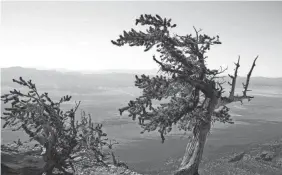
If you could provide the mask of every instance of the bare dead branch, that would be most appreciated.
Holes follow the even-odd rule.
[[[221,74],[227,70],[228,69],[228,65],[227,67],[223,69],[221,65],[220,68],[217,72],[217,74]]]
[[[231,100],[234,98],[235,89],[237,76],[238,70],[240,66],[239,61],[240,63],[240,55],[237,62],[238,63],[234,63],[236,66],[235,71],[233,76],[228,74],[228,76],[232,79],[231,83],[228,82],[229,85],[231,85],[231,89],[229,97]]]
[[[224,76],[217,76],[219,75],[226,71],[228,68],[229,67],[224,68],[223,69],[221,65],[220,68],[217,70],[209,70],[208,75],[209,73],[211,77],[210,80],[212,81],[216,79],[222,78],[223,80]]]
[[[247,76],[246,83],[245,85],[243,82],[243,89],[244,87],[243,94],[242,96],[235,96],[232,101],[240,101],[242,104],[242,100],[247,99],[248,99],[249,102],[252,98],[254,98],[253,96],[249,96],[247,95],[247,91],[251,91],[249,90],[248,89],[248,88],[250,80],[251,75],[253,70],[255,66],[255,63],[258,57],[258,55],[254,60],[251,68]]]
[[[230,103],[233,102],[240,101],[242,103],[243,100],[246,99],[249,101],[253,98],[255,97],[251,96],[248,96],[247,93],[248,89],[249,84],[251,75],[253,70],[255,66],[256,61],[258,57],[258,55],[254,60],[251,68],[247,76],[246,83],[244,84],[243,82],[243,89],[244,87],[243,94],[244,95],[238,96],[240,95],[234,96],[234,94],[236,81],[237,75],[237,70],[240,65],[239,64],[239,58],[237,64],[235,63],[236,66],[234,76],[230,75],[228,76],[232,78],[232,83],[227,82],[231,85],[232,85],[232,88],[230,92],[230,96],[228,97],[221,97],[216,107],[216,109],[220,107]]]
[[[243,96],[247,97],[245,96],[247,96],[247,91],[251,91],[249,90],[248,89],[249,83],[252,72],[255,66],[255,63],[258,57],[258,55],[254,60],[251,68],[247,76],[246,83],[247,84],[243,84],[244,91],[243,92]]]
[[[80,100],[77,104],[75,101],[76,107],[75,105],[74,114],[76,112],[80,105],[81,101]]]

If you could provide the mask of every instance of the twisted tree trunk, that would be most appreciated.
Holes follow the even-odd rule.
[[[203,107],[207,109],[207,113],[205,117],[205,121],[201,121],[198,127],[198,132],[196,132],[196,135],[193,135],[192,139],[188,142],[182,162],[179,169],[175,172],[175,175],[199,175],[198,171],[199,165],[202,159],[203,152],[207,136],[211,128],[211,117],[215,108],[219,101],[218,102],[219,98],[217,95],[212,96],[212,98],[209,98],[205,100]]]
[[[204,123],[200,126],[199,131],[197,134],[198,135],[194,135],[187,145],[185,153],[181,164],[179,169],[176,171],[175,175],[198,175],[198,170],[200,162],[201,161],[205,143],[208,132],[210,131],[211,124],[210,122],[208,123]]]

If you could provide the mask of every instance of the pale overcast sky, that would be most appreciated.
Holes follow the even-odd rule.
[[[209,54],[208,65],[215,69],[222,65],[230,67],[228,72],[232,72],[234,67],[233,62],[237,60],[239,54],[241,58],[241,65],[239,75],[245,75],[248,71],[254,58],[259,55],[257,66],[254,71],[254,76],[282,77],[282,2],[156,2],[87,2],[1,2],[1,28],[0,51],[1,67],[7,67],[16,66],[42,68],[63,68],[73,70],[132,69],[152,69],[157,67],[151,57],[153,53],[144,53],[142,48],[118,47],[111,44],[110,40],[116,39],[123,30],[128,30],[134,27],[135,18],[145,13],[156,14],[166,17],[172,18],[172,22],[178,25],[174,32],[186,34],[193,32],[193,26],[200,28],[209,35],[219,35],[223,44],[212,48]]]

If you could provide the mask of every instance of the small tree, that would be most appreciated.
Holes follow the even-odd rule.
[[[97,124],[95,125],[92,120],[90,114],[86,115],[86,114],[83,110],[81,113],[81,122],[77,125],[79,128],[79,132],[78,137],[79,135],[80,150],[83,150],[87,152],[84,152],[83,156],[88,157],[88,158],[93,160],[96,165],[100,165],[107,166],[106,162],[109,158],[113,158],[115,162],[115,159],[114,154],[112,150],[113,145],[118,144],[118,142],[113,141],[113,142],[107,138],[107,134],[103,132],[102,127],[104,126],[101,124]],[[104,148],[109,148],[107,149]]]
[[[143,90],[143,95],[129,102],[128,106],[120,109],[120,113],[127,111],[134,121],[138,117],[143,130],[149,132],[158,129],[163,142],[165,140],[164,135],[170,132],[173,124],[178,125],[180,129],[193,131],[193,136],[188,143],[180,168],[174,173],[177,175],[194,175],[198,174],[198,170],[207,136],[210,130],[212,122],[216,121],[233,123],[228,113],[229,109],[226,105],[230,103],[246,99],[251,100],[253,97],[247,95],[250,78],[257,58],[254,61],[246,81],[243,85],[244,90],[242,95],[235,95],[235,88],[239,63],[239,58],[236,66],[234,75],[228,75],[231,79],[231,90],[228,97],[223,97],[223,87],[218,75],[226,70],[212,70],[208,68],[205,63],[207,57],[205,55],[212,45],[222,44],[219,40],[219,36],[213,37],[203,34],[194,27],[195,35],[190,34],[183,36],[170,33],[170,29],[177,26],[171,23],[171,19],[163,18],[158,15],[154,16],[145,14],[136,19],[136,25],[149,26],[145,32],[132,29],[128,32],[124,31],[117,40],[111,42],[115,45],[120,46],[127,44],[130,46],[144,46],[146,52],[156,46],[156,51],[160,56],[160,60],[153,56],[153,60],[160,66],[160,72],[164,74],[151,77],[144,75],[140,77],[136,76],[135,86]],[[170,102],[165,102],[158,105],[153,105],[153,100],[162,100],[166,99]]]
[[[91,116],[87,117],[83,111],[80,122],[76,120],[76,112],[81,102],[76,103],[75,107],[64,112],[61,108],[62,104],[71,100],[71,96],[63,96],[58,102],[54,102],[48,95],[48,93],[39,94],[35,85],[31,80],[26,81],[20,77],[19,80],[12,79],[14,82],[28,89],[27,94],[15,89],[9,93],[1,96],[1,99],[5,104],[11,102],[11,107],[5,109],[5,111],[1,117],[5,122],[3,128],[9,126],[14,131],[21,129],[33,140],[37,141],[46,150],[42,157],[46,163],[41,173],[53,174],[54,167],[55,168],[64,174],[73,174],[75,170],[73,165],[74,159],[82,150],[86,151],[85,155],[93,159],[95,164],[106,165],[104,161],[112,154],[109,152],[104,152],[104,148],[105,146],[111,149],[113,144],[106,138],[107,134],[102,131],[102,124],[95,125],[92,121]],[[73,172],[67,171],[71,168]]]

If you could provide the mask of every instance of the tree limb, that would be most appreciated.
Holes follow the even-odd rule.
[[[233,80],[230,82],[233,82],[228,84],[231,84],[231,89],[229,97],[231,99],[235,98],[234,97],[235,89],[237,77],[238,70],[240,66],[239,61],[240,63],[240,55],[237,62],[238,63],[234,63],[236,67],[234,73],[234,75],[233,76],[228,74],[228,76]]]
[[[243,92],[243,96],[247,96],[247,91],[249,91],[248,88],[251,75],[254,68],[256,64],[255,64],[258,57],[258,55],[253,62],[252,66],[247,76],[246,83],[247,84],[243,84],[244,91]]]
[[[244,84],[243,82],[243,89],[244,87],[243,94],[244,95],[238,96],[240,95],[234,96],[234,94],[236,81],[237,75],[237,71],[240,65],[239,64],[239,58],[237,64],[235,63],[236,66],[234,76],[228,75],[232,78],[232,82],[231,86],[232,86],[229,97],[221,97],[219,100],[218,104],[216,105],[216,109],[220,107],[220,106],[224,106],[230,103],[240,101],[242,103],[243,100],[246,99],[249,101],[254,97],[252,96],[248,96],[247,93],[248,89],[249,84],[251,75],[253,70],[255,66],[256,61],[258,57],[258,55],[254,60],[251,68],[247,76],[246,83]]]

